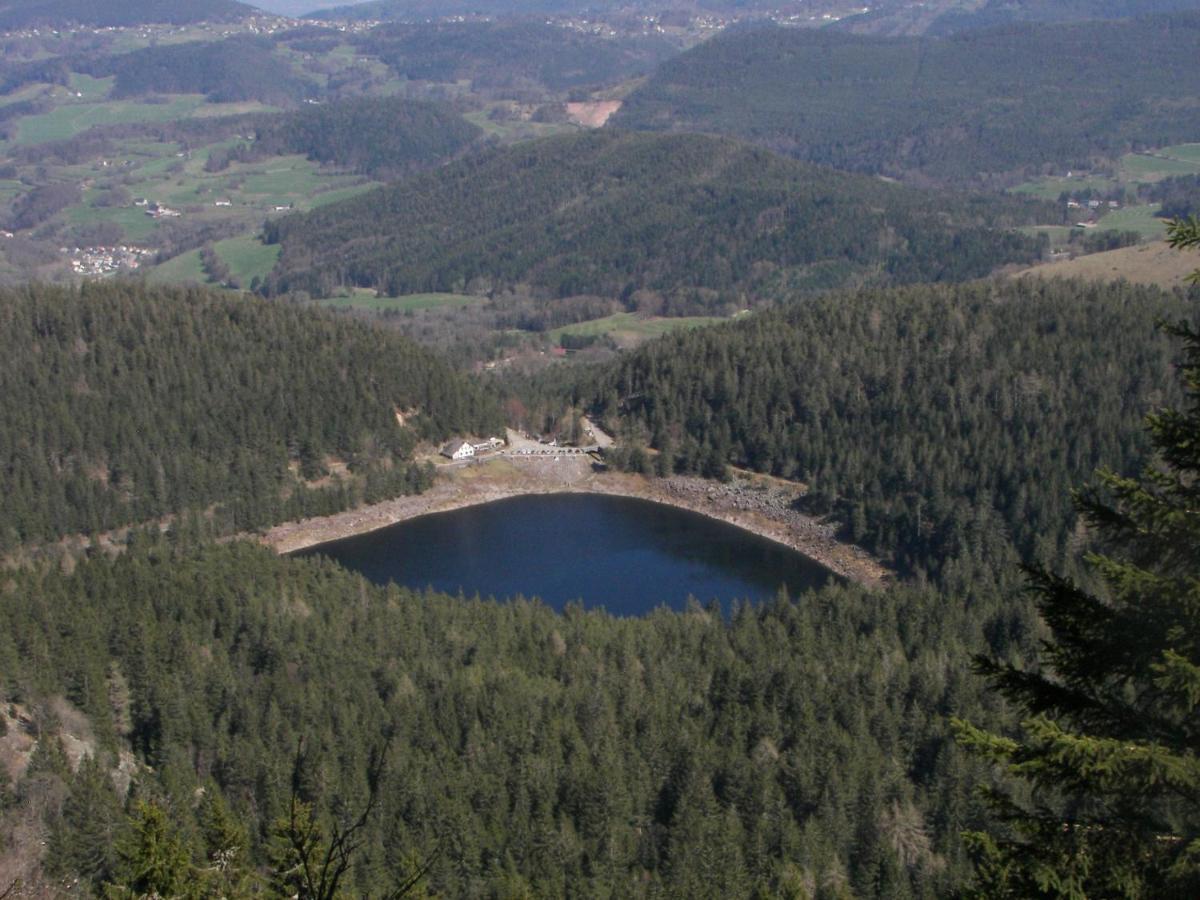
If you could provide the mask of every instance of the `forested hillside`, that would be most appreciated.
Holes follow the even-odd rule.
[[[836,514],[850,538],[895,561],[902,571],[940,575],[955,582],[991,568],[1011,566],[1013,547],[1022,558],[1061,559],[1068,549],[1074,523],[1069,492],[1103,463],[1123,473],[1137,469],[1146,445],[1140,423],[1147,410],[1169,399],[1171,344],[1155,328],[1156,317],[1177,318],[1191,308],[1186,302],[1153,289],[1068,282],[1022,281],[836,295],[789,306],[725,326],[677,333],[621,359],[583,392],[604,417],[663,451],[659,469],[719,475],[728,462],[807,482],[811,508]]]
[[[244,18],[257,12],[252,6],[231,0],[103,0],[4,0],[0,5],[0,30],[15,30],[41,26],[86,25],[123,27],[149,23],[184,24],[203,21],[225,21]]]
[[[0,478],[0,493],[5,499],[0,541],[4,548],[74,532],[90,533],[171,513],[212,508],[224,528],[247,528],[424,487],[429,474],[408,462],[414,441],[499,428],[498,408],[475,387],[425,351],[395,335],[285,305],[225,298],[205,292],[109,283],[87,285],[77,290],[40,287],[0,292]],[[303,484],[324,475],[329,457],[348,463],[352,476],[319,490]],[[394,417],[397,411],[420,411],[401,428]]]
[[[977,277],[1003,263],[1034,258],[1038,242],[1001,227],[1056,214],[1052,206],[1022,201],[919,192],[873,179],[813,167],[729,140],[699,136],[641,135],[604,131],[547,139],[477,155],[436,171],[306,214],[269,222],[266,239],[282,244],[282,256],[268,284],[272,292],[303,290],[320,296],[346,285],[373,287],[392,295],[428,291],[487,291],[519,286],[551,296],[604,295],[656,307],[655,312],[729,311],[749,304],[751,294],[769,298],[783,290]]]
[[[483,131],[446,106],[389,97],[385,98],[365,98],[312,105],[284,114],[253,117],[245,123],[253,128],[255,139],[252,144],[241,144],[223,153],[219,151],[209,157],[211,169],[219,168],[218,159],[239,160],[302,152],[311,159],[379,177],[400,175],[410,170],[454,157],[478,139]]]
[[[1197,0],[988,0],[975,9],[951,8],[936,18],[929,29],[929,34],[944,34],[968,30],[977,30],[1018,23],[1032,22],[1045,23],[1078,22],[1092,20],[1123,19],[1178,12],[1196,11],[1200,6]]]
[[[902,588],[882,596],[847,587],[739,611],[729,619],[703,610],[620,619],[572,608],[563,616],[536,602],[488,603],[376,588],[328,563],[282,559],[246,544],[198,548],[141,545],[115,561],[94,558],[69,577],[56,572],[7,574],[0,590],[0,699],[18,703],[44,743],[6,803],[4,818],[48,835],[47,867],[65,883],[80,875],[84,886],[162,884],[132,877],[138,860],[160,859],[157,874],[204,896],[234,896],[249,863],[277,873],[296,856],[284,853],[291,790],[313,808],[326,838],[366,807],[372,756],[391,734],[393,746],[344,894],[378,897],[432,857],[426,891],[435,896],[941,897],[962,881],[967,869],[958,831],[982,824],[976,788],[983,771],[952,744],[942,709],[952,709],[985,724],[1000,722],[964,665],[989,623],[997,653],[1030,627],[990,589],[951,602],[926,591]],[[135,797],[167,813],[153,842],[133,843],[107,770],[123,745],[139,760]],[[91,721],[96,761],[70,776],[51,736],[71,717],[43,698],[63,692]],[[276,875],[277,897],[297,894],[294,883]],[[0,841],[0,871],[17,871]],[[305,760],[292,769],[301,740]]]
[[[765,28],[730,31],[663,64],[648,83],[633,93],[611,122],[625,128],[714,132],[738,136],[811,162],[919,180],[969,182],[988,176],[1086,168],[1094,157],[1114,157],[1131,149],[1200,140],[1196,98],[1200,93],[1200,67],[1191,64],[1200,35],[1200,14],[1114,22],[1016,26],[941,38],[871,38],[824,30]],[[1167,61],[1178,62],[1164,78]]]
[[[607,38],[539,22],[503,21],[423,25],[388,25],[372,29],[354,42],[360,51],[380,59],[398,75],[406,79],[441,82],[469,82],[475,90],[503,88],[509,95],[524,88],[536,94],[543,90],[559,91],[614,83],[651,72],[658,63],[677,52],[677,45],[660,36]]]
[[[149,94],[193,93],[204,94],[211,102],[233,102],[257,100],[269,105],[289,106],[316,93],[316,85],[299,76],[284,59],[274,54],[274,45],[270,40],[248,37],[235,37],[219,41],[176,44],[148,47],[125,54],[100,58],[80,68],[95,76],[116,76],[112,96],[117,97],[134,97]]]

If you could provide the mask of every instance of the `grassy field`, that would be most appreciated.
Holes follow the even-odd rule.
[[[1042,225],[1040,226],[1026,226],[1016,229],[1022,233],[1034,237],[1043,234],[1047,235],[1053,248],[1067,243],[1073,230],[1072,226]]]
[[[1013,188],[1011,192],[1025,194],[1041,199],[1056,200],[1061,194],[1090,190],[1106,193],[1122,186],[1151,183],[1172,176],[1200,173],[1200,144],[1180,144],[1145,153],[1129,153],[1119,159],[1115,176],[1091,175],[1068,177],[1047,177],[1035,179]]]
[[[1061,194],[1089,190],[1105,193],[1117,187],[1119,183],[1117,180],[1101,176],[1067,177],[1049,177],[1027,182],[1012,189],[1013,193],[1024,194],[1037,199],[1056,201]]]
[[[1200,144],[1184,144],[1164,148],[1148,153],[1129,153],[1119,160],[1115,174],[1111,177],[1104,175],[1082,175],[1037,178],[1013,188],[1011,192],[1024,194],[1041,199],[1056,200],[1062,194],[1090,190],[1104,194],[1126,185],[1133,186],[1154,182],[1170,176],[1200,173]]]
[[[32,99],[41,95],[46,91],[46,86],[39,83],[26,85],[8,94],[0,96],[0,107]]]
[[[1199,266],[1195,254],[1172,249],[1163,241],[1155,242],[1082,256],[1069,260],[1044,264],[1016,273],[1017,277],[1026,275],[1045,278],[1059,277],[1106,281],[1124,280],[1134,283],[1155,285],[1165,288],[1181,287],[1186,277]]]
[[[310,194],[323,185],[323,181],[317,173],[314,165],[301,155],[275,158],[269,166],[258,170],[246,176],[240,188],[243,192],[253,194],[265,194],[275,196],[289,196]]]
[[[1099,219],[1097,225],[1097,230],[1135,231],[1144,239],[1157,239],[1163,237],[1166,231],[1166,224],[1164,220],[1155,216],[1159,208],[1157,204],[1130,206],[1109,212]]]
[[[1171,148],[1166,148],[1153,154],[1129,154],[1121,159],[1121,169],[1125,180],[1141,182],[1157,181],[1170,176],[1194,174],[1200,171],[1200,161],[1191,161],[1170,154]]]
[[[196,153],[189,157],[181,157],[175,144],[146,145],[142,141],[138,147],[122,144],[116,158],[130,161],[132,166],[122,171],[130,193],[185,210],[189,215],[201,214],[207,217],[246,219],[247,228],[257,227],[264,215],[276,212],[274,207],[291,205],[302,209],[343,198],[368,189],[373,185],[354,184],[356,177],[321,173],[318,165],[300,156],[277,157],[251,164],[237,165],[216,173],[203,171],[207,153]],[[102,177],[108,171],[84,167],[75,177]],[[229,199],[233,206],[215,209],[216,199]]]
[[[1191,144],[1184,144],[1167,147],[1160,151],[1160,154],[1175,159],[1195,163],[1200,169],[1200,143],[1193,143]]]
[[[96,102],[101,101],[108,97],[115,80],[115,76],[103,78],[96,78],[88,75],[72,72],[70,76],[68,86],[71,91],[82,95],[81,100],[87,102]]]
[[[725,320],[714,317],[687,317],[669,318],[661,317],[641,318],[632,313],[619,313],[607,317],[566,326],[550,331],[549,335],[556,340],[565,335],[580,337],[598,336],[608,334],[615,338],[628,337],[647,339],[660,336],[676,329],[698,327],[715,324]]]
[[[201,95],[181,95],[161,105],[128,101],[116,101],[97,103],[78,101],[65,104],[49,112],[23,118],[19,122],[16,143],[27,145],[69,138],[95,125],[151,121],[163,121],[186,118],[206,102]]]
[[[323,191],[308,199],[303,208],[312,209],[354,197],[380,186],[377,182],[371,182]]]
[[[125,241],[131,243],[141,243],[151,236],[158,223],[139,208],[98,208],[86,205],[81,205],[72,208],[68,213],[67,220],[75,224],[84,225],[102,222],[114,222],[122,228]]]
[[[479,127],[489,136],[494,136],[504,142],[524,141],[578,130],[578,126],[570,123],[543,123],[517,119],[511,120],[495,120],[490,117],[490,108],[466,113],[463,117]]]
[[[201,119],[250,113],[269,112],[277,112],[282,111],[281,107],[271,106],[258,101],[239,101],[223,103],[207,103],[193,111],[191,118]]]
[[[211,148],[187,155],[178,144],[138,138],[116,142],[103,161],[97,157],[78,164],[50,166],[48,176],[54,180],[91,184],[80,203],[54,218],[59,226],[83,227],[112,222],[121,228],[122,242],[147,245],[162,223],[148,216],[140,206],[97,206],[111,189],[120,186],[132,198],[140,197],[178,209],[187,223],[221,223],[228,227],[224,234],[243,232],[246,237],[220,243],[218,250],[240,281],[247,286],[254,277],[262,277],[273,268],[279,249],[262,247],[253,237],[267,217],[278,214],[277,206],[303,210],[356,195],[375,186],[357,176],[324,173],[318,164],[298,154],[230,166],[219,173],[203,170]],[[203,280],[196,260],[186,256],[165,266],[161,277],[168,280]],[[0,203],[6,203],[27,187],[16,179],[0,181]],[[78,104],[55,112],[95,110],[112,104]],[[65,234],[61,240],[96,243],[87,237]],[[158,111],[182,108],[176,105],[146,107]],[[20,172],[26,178],[33,174],[32,163]],[[70,123],[68,130],[81,124],[79,120],[61,120]],[[34,117],[40,127],[46,126],[46,117]],[[216,207],[217,199],[228,200],[231,205]]]
[[[317,301],[320,305],[337,309],[345,309],[404,312],[437,308],[449,308],[466,306],[484,301],[483,297],[445,293],[430,293],[406,295],[398,297],[377,297],[372,289],[355,289],[352,293],[346,296],[328,298]]]
[[[48,112],[20,119],[15,143],[27,145],[70,138],[95,125],[141,122],[151,122],[230,115],[248,112],[269,111],[275,109],[256,102],[209,104],[203,95],[173,95],[164,103],[155,103],[133,100],[105,100],[113,79],[95,79],[84,76],[74,76],[80,80],[77,85],[73,79],[70,95],[60,87],[66,101]],[[74,92],[83,93],[83,98],[75,98]]]
[[[206,284],[208,280],[203,268],[200,258],[200,251],[197,249],[177,256],[170,260],[147,271],[147,279],[154,283],[170,283],[174,284],[189,283]]]
[[[247,288],[255,277],[262,278],[269,274],[278,259],[281,249],[279,245],[264,245],[255,236],[242,236],[218,242],[214,246],[214,250],[230,269],[231,274],[237,278]]]

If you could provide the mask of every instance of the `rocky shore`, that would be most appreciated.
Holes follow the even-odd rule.
[[[345,537],[360,534],[423,515],[453,510],[516,496],[541,493],[590,492],[639,498],[687,509],[720,520],[788,546],[848,580],[874,587],[887,581],[891,573],[864,550],[837,540],[832,524],[797,511],[794,501],[805,492],[802,485],[742,472],[726,484],[692,477],[651,478],[616,472],[595,472],[587,459],[520,460],[499,458],[463,467],[443,469],[432,489],[421,495],[402,497],[336,515],[282,524],[269,530],[260,540],[280,553],[287,553]]]

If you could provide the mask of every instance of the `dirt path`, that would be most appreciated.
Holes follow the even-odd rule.
[[[330,516],[282,524],[271,529],[260,540],[282,554],[348,536],[360,534],[423,515],[453,510],[515,496],[544,493],[587,492],[640,498],[683,508],[723,521],[793,548],[846,579],[875,588],[890,579],[891,573],[863,549],[837,541],[832,525],[794,510],[793,501],[804,492],[802,487],[782,480],[742,473],[727,484],[686,477],[648,478],[629,474],[593,472],[589,459],[565,458],[532,460],[495,459],[440,474],[433,488],[421,495],[400,498]]]

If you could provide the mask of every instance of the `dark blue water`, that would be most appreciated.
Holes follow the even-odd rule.
[[[732,599],[758,601],[773,597],[781,587],[793,594],[824,584],[831,576],[827,570],[798,553],[737,528],[685,510],[636,499],[584,494],[562,494],[520,497],[414,519],[387,528],[311,548],[296,555],[323,554],[381,584],[391,581],[418,589],[430,586],[442,592],[500,598],[538,597],[557,609],[574,600],[621,615],[639,615],[663,605],[682,609],[690,596],[704,602],[715,599],[727,607]]]

